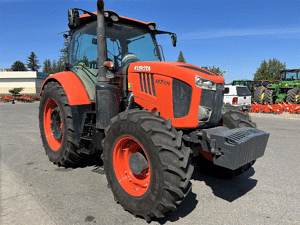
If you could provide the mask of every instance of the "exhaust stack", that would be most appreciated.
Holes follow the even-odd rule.
[[[106,35],[105,28],[104,5],[104,0],[97,0],[97,40],[98,62],[98,78],[97,82],[95,86],[96,94],[96,129],[105,129],[109,124],[111,119],[118,114],[118,106],[116,94],[117,92],[117,87],[109,83],[109,79],[106,76],[107,68],[103,65],[107,58],[107,54]]]
[[[106,46],[106,36],[105,27],[104,8],[104,1],[102,0],[98,0],[97,3],[97,41],[98,61],[98,82],[105,81],[107,81],[106,76],[106,69],[104,65],[104,63],[106,60],[107,51]]]

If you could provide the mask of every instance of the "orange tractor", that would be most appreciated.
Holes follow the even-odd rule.
[[[192,162],[220,176],[231,176],[241,174],[250,168],[256,160],[264,154],[269,134],[256,128],[248,115],[231,106],[223,105],[224,78],[220,75],[190,64],[163,61],[162,51],[156,40],[156,35],[170,35],[174,48],[177,41],[176,34],[159,30],[154,22],[147,23],[121,16],[112,11],[104,10],[104,1],[98,0],[96,14],[80,9],[68,9],[68,16],[70,32],[64,35],[69,41],[69,52],[66,71],[49,76],[42,85],[39,113],[40,129],[43,145],[50,161],[59,166],[72,167],[86,156],[92,154],[96,151],[101,151],[105,174],[115,199],[127,210],[136,216],[140,216],[149,221],[153,218],[162,218],[170,211],[174,211],[184,199],[191,189],[191,177],[194,169]],[[85,13],[79,16],[79,10]]]

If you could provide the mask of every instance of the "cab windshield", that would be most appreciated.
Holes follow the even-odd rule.
[[[285,71],[281,73],[282,80],[286,80],[289,81],[298,79],[297,75],[297,71]]]
[[[107,46],[107,60],[113,61],[115,65],[115,69],[118,70],[132,62],[143,61],[161,61],[161,58],[157,43],[153,34],[149,33],[149,30],[133,25],[127,25],[115,23],[109,26],[106,26]],[[84,69],[96,76],[97,76],[97,60],[98,56],[97,49],[97,38],[96,34],[97,22],[95,21],[78,30],[73,34],[70,42],[69,55],[69,62],[72,70]]]
[[[252,89],[253,87],[253,82],[251,81],[234,81],[233,84],[235,86],[246,86],[249,88],[247,89]]]

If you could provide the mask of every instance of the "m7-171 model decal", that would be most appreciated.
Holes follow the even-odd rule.
[[[161,84],[169,86],[170,84],[170,82],[166,81],[159,79],[161,80],[156,79],[155,83]]]

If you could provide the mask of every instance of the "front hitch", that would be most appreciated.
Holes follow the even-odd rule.
[[[251,162],[264,155],[265,150],[269,137],[269,133],[260,130],[255,128],[250,128],[248,127],[231,129],[224,127],[217,127],[215,128],[207,129],[203,129],[200,135],[202,140],[201,143],[204,151],[209,152],[213,154],[213,164],[233,170],[234,170]]]

